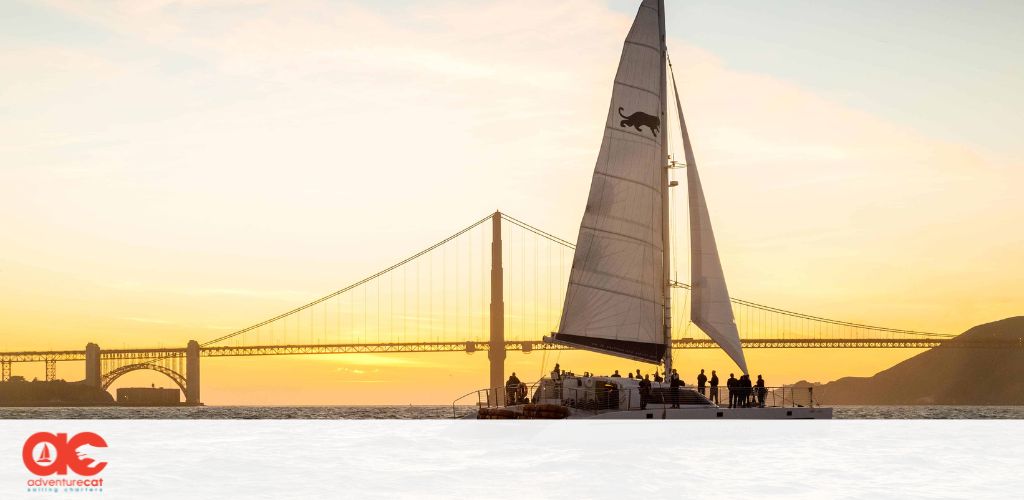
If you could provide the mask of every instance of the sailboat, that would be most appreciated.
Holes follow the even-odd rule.
[[[669,190],[678,184],[670,179],[670,169],[683,168],[686,172],[689,217],[691,321],[726,352],[743,375],[748,371],[708,210],[666,47],[664,0],[643,0],[624,43],[586,206],[580,226],[559,329],[544,341],[662,366],[667,378],[673,376],[672,357]],[[709,393],[667,382],[640,383],[640,377],[574,375],[557,370],[534,386],[530,400],[507,405],[502,390],[495,388],[475,415],[484,418],[831,418],[832,410],[815,405],[809,389],[748,387],[726,395],[726,387]],[[668,82],[671,81],[685,161],[681,167],[669,159],[668,108]]]
[[[50,454],[48,446],[44,444],[37,460],[35,461],[38,463],[50,463],[51,461]]]

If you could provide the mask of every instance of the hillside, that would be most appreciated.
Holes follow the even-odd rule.
[[[115,404],[111,395],[102,389],[88,386],[81,382],[66,382],[62,380],[50,381],[26,381],[19,378],[0,383],[0,406],[92,406],[111,405]]]
[[[957,337],[953,342],[963,345],[983,340],[997,340],[1009,343],[1017,343],[1017,347],[1005,346],[992,348],[944,346],[928,350],[871,377],[846,377],[823,385],[815,384],[815,398],[823,404],[874,405],[1024,405],[1024,315],[973,327]]]

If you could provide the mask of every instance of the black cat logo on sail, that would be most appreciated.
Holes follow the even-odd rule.
[[[618,112],[623,119],[620,123],[620,127],[633,127],[639,132],[643,132],[642,127],[647,126],[651,131],[655,138],[660,130],[660,118],[638,111],[628,116],[623,114],[624,107],[619,107]]]

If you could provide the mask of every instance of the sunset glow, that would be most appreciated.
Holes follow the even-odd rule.
[[[92,341],[104,348],[185,346],[245,328],[357,282],[499,210],[563,239],[574,241],[586,199],[614,69],[635,1],[262,2],[257,0],[104,2],[49,0],[0,5],[0,64],[10,78],[0,80],[0,304],[0,351],[80,349]],[[994,72],[1019,54],[958,43],[935,12],[907,29],[925,40],[913,45],[893,27],[904,9],[858,33],[807,46],[875,7],[857,4],[774,35],[739,33],[763,19],[784,18],[800,8],[751,2],[726,8],[713,2],[687,2],[669,16],[668,44],[732,296],[784,309],[860,323],[949,334],[1022,313],[1024,258],[1024,145],[1006,129],[1024,115],[1023,72]],[[333,299],[294,323],[248,336],[244,342],[334,342],[487,340],[490,229],[486,223],[444,248],[439,257]],[[444,404],[487,383],[486,352],[310,355],[203,359],[203,401],[207,404]],[[530,270],[506,275],[506,339],[533,340],[557,328],[571,252],[535,243],[507,224],[507,268]],[[772,384],[871,375],[921,351],[915,350],[750,349],[746,362]],[[557,364],[578,372],[653,371],[654,367],[587,352],[508,352],[505,371],[532,383]],[[685,350],[674,355],[687,382],[702,368],[726,375],[736,367],[718,350]],[[996,46],[1016,28],[965,25],[975,41]],[[172,385],[159,372],[132,372],[115,385]],[[934,57],[946,53],[942,82],[913,61]],[[687,282],[686,240],[681,238],[674,256],[679,281]],[[686,232],[686,200],[672,199],[675,229]],[[58,378],[81,380],[84,363],[61,362]],[[42,363],[15,364],[16,375],[43,378]],[[701,335],[682,316],[675,337]],[[806,67],[821,67],[821,79],[810,77]],[[736,54],[762,54],[758,63]],[[450,293],[432,293],[443,281]]]

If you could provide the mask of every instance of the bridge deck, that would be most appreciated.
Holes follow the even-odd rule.
[[[452,341],[447,342],[399,343],[366,343],[275,345],[210,346],[202,347],[199,354],[205,357],[370,353],[461,352],[489,351],[491,345],[486,341]],[[748,349],[779,348],[899,348],[925,349],[942,346],[965,348],[1024,348],[1024,343],[1001,341],[954,341],[950,339],[909,338],[899,339],[817,339],[776,338],[772,339],[743,339],[743,347]],[[62,351],[38,351],[0,352],[0,362],[85,361],[85,350],[66,350]],[[144,360],[156,357],[184,357],[186,348],[141,348],[137,349],[110,349],[101,351],[101,359]],[[505,341],[506,351],[559,350],[571,350],[567,346],[539,341]],[[711,349],[719,347],[713,341],[706,339],[675,339],[672,346],[677,349]]]

